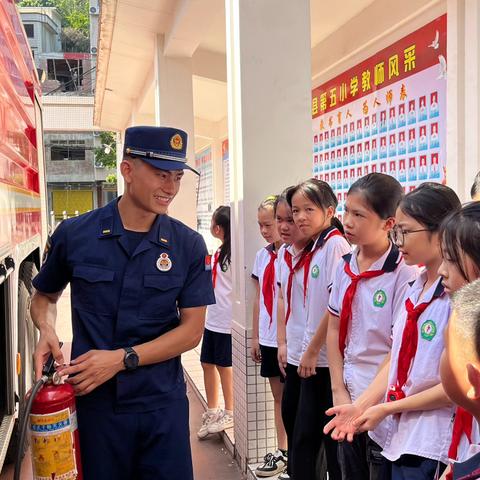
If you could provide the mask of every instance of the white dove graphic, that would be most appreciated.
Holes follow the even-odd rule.
[[[437,29],[436,32],[435,38],[432,42],[428,47],[430,47],[436,50],[437,49],[439,48],[439,32]]]

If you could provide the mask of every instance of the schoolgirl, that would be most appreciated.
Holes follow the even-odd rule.
[[[407,266],[398,248],[388,239],[395,222],[395,213],[403,194],[403,189],[399,182],[391,176],[379,173],[372,173],[361,178],[352,185],[347,196],[344,220],[345,235],[356,247],[353,253],[345,256],[337,269],[329,303],[330,316],[328,334],[328,353],[334,404],[339,405],[355,401],[365,390],[375,377],[380,366],[386,361],[391,349],[391,337],[396,311],[401,305],[409,282],[418,275],[418,268]],[[382,463],[381,448],[365,433],[355,436],[352,442],[339,442],[339,457],[343,480],[371,480],[380,478],[382,474]]]
[[[480,202],[474,202],[464,206],[461,210],[453,213],[446,219],[441,228],[441,241],[443,261],[438,272],[443,278],[442,282],[447,293],[451,295],[464,286],[480,277],[480,206]],[[464,462],[477,453],[480,442],[479,425],[473,417],[465,408],[457,406],[448,456],[452,462]],[[448,379],[448,383],[445,387],[450,398],[455,402],[473,411],[478,410],[478,400],[472,400],[468,394],[469,386],[464,375],[456,375],[450,369],[444,355],[441,366],[442,374],[442,379]],[[453,381],[453,378],[463,378],[465,380]],[[459,359],[455,359],[455,363],[460,363]]]
[[[287,201],[287,194],[294,187],[289,187],[278,197],[275,207],[275,217],[280,237],[284,244],[278,251],[276,278],[278,290],[277,309],[277,327],[278,361],[280,370],[285,380],[281,408],[283,421],[287,436],[288,453],[292,446],[295,423],[295,413],[297,409],[300,391],[300,378],[297,371],[299,360],[299,350],[304,331],[306,318],[304,313],[302,280],[301,273],[295,267],[301,259],[304,249],[310,239],[306,238],[294,223],[291,209]],[[291,476],[291,469],[289,460],[286,470],[279,475],[279,480],[290,480]],[[298,308],[290,309],[293,303],[298,304]],[[288,255],[288,261],[284,256]]]
[[[259,465],[256,470],[256,476],[261,477],[270,477],[282,472],[286,468],[287,458],[287,442],[285,430],[281,416],[281,400],[283,392],[283,385],[277,357],[277,303],[276,298],[278,290],[275,286],[275,274],[277,262],[277,253],[282,244],[275,220],[275,206],[278,196],[269,196],[259,205],[257,214],[259,228],[262,236],[268,244],[257,252],[252,274],[256,292],[253,310],[253,327],[251,351],[252,360],[261,364],[260,373],[263,378],[268,378],[274,402],[274,416],[278,446],[275,452],[270,452],[265,455],[263,464]]]
[[[305,250],[305,254],[299,277],[295,281],[300,280],[301,293],[300,306],[304,308],[305,326],[302,337],[295,355],[298,374],[301,378],[299,399],[297,409],[289,414],[296,416],[290,460],[294,479],[316,478],[317,463],[320,464],[321,475],[326,478],[326,469],[331,480],[340,479],[340,472],[337,459],[337,445],[329,436],[325,436],[322,431],[327,419],[325,412],[332,404],[331,385],[325,343],[328,320],[327,308],[330,291],[337,266],[344,255],[351,251],[351,247],[344,237],[342,224],[335,216],[337,199],[331,187],[325,182],[311,178],[289,191],[287,197],[295,223],[304,236],[311,240]],[[293,298],[291,307],[292,311],[298,308],[299,304],[298,298]],[[324,450],[327,462],[322,461]],[[290,349],[287,335],[287,351]]]
[[[232,301],[231,297],[232,287],[231,258],[230,223],[230,206],[220,206],[213,214],[211,224],[211,234],[220,241],[221,245],[213,257],[212,268],[212,274],[216,303],[207,307],[206,321],[200,358],[203,370],[208,409],[203,415],[202,424],[197,434],[200,439],[205,438],[208,434],[217,433],[233,426],[233,386],[231,329],[232,317]],[[219,408],[219,382],[221,383],[225,406],[223,410]]]

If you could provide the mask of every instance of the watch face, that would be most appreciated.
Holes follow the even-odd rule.
[[[128,370],[135,369],[138,365],[138,355],[134,352],[128,352],[125,356],[124,362],[126,367]]]

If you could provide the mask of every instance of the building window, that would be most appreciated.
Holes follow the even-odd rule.
[[[59,81],[62,87],[62,91],[77,91],[83,83],[83,60],[52,59],[47,59],[47,64],[48,80],[55,80]]]
[[[32,24],[24,24],[25,31],[27,36],[27,38],[34,38],[34,25]]]
[[[51,140],[51,161],[76,160],[85,160],[86,158],[85,151],[86,153],[85,140]]]

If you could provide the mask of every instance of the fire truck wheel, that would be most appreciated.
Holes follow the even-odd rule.
[[[21,267],[19,273],[18,298],[18,339],[17,352],[19,352],[21,357],[21,370],[18,381],[19,418],[23,413],[25,402],[25,396],[32,386],[34,378],[33,365],[33,354],[37,339],[37,333],[30,316],[30,302],[32,290],[32,281],[38,270],[33,262],[24,262]],[[19,422],[17,419],[14,429],[7,454],[6,463],[14,462],[15,455],[19,448]],[[25,443],[21,449],[22,459],[29,443]]]

